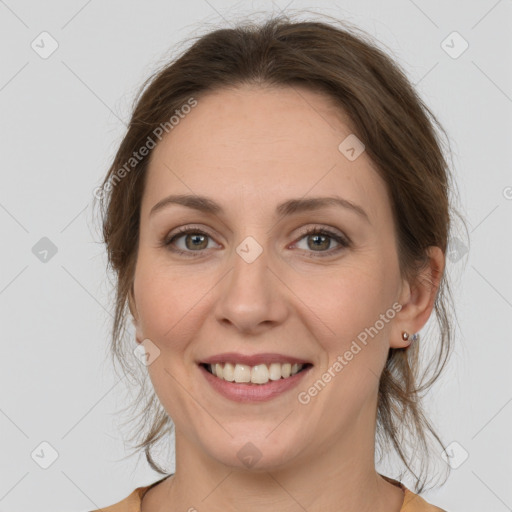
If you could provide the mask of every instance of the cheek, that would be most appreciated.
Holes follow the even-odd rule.
[[[183,391],[183,384],[190,376],[191,366],[183,363],[192,358],[189,353],[190,341],[201,324],[200,313],[202,302],[212,286],[206,283],[206,277],[180,271],[177,267],[172,268],[153,259],[141,257],[138,261],[134,285],[135,298],[141,322],[141,327],[144,338],[149,338],[159,349],[159,355],[147,368],[155,393],[166,411],[177,425],[183,423],[190,424],[192,417],[200,415],[194,400],[190,400],[190,395]]]
[[[379,267],[375,266],[369,270],[367,265],[359,267],[355,266],[324,275],[316,280],[310,279],[302,281],[297,294],[326,328],[321,331],[326,333],[326,338],[330,338],[339,342],[346,342],[352,340],[364,329],[373,325],[392,305],[393,295],[390,291],[390,284],[388,280],[391,276],[386,277]]]
[[[318,342],[323,348],[326,354],[319,371],[324,381],[329,381],[327,392],[320,392],[318,403],[323,405],[326,415],[334,414],[333,422],[342,421],[338,416],[341,409],[356,410],[367,400],[373,400],[378,388],[379,378],[387,357],[389,346],[388,339],[391,323],[397,312],[392,307],[395,300],[395,284],[396,274],[392,266],[384,268],[381,257],[368,256],[363,263],[363,257],[358,263],[338,270],[327,278],[318,280],[316,287],[311,282],[301,290],[302,296],[308,297],[308,305],[314,314],[309,313],[309,317],[318,317],[321,321],[314,324],[323,326],[314,331]],[[308,382],[307,386],[315,386],[315,382]]]
[[[164,350],[172,349],[176,350],[180,348],[180,340],[186,339],[190,326],[196,324],[195,318],[201,306],[200,302],[208,294],[208,290],[212,288],[214,281],[206,276],[199,273],[186,272],[178,267],[171,267],[160,262],[143,258],[139,259],[136,272],[134,286],[135,298],[144,336],[153,340]]]
[[[316,340],[323,348],[327,357],[323,360],[315,375],[305,383],[301,390],[311,396],[311,400],[322,413],[333,434],[351,418],[356,417],[363,407],[372,407],[378,390],[379,380],[388,352],[387,334],[396,313],[393,307],[393,294],[390,290],[392,274],[387,275],[376,265],[372,267],[365,266],[346,268],[333,274],[327,279],[318,280],[316,288],[311,282],[300,291],[303,297],[308,297],[309,318],[317,318],[315,334]]]

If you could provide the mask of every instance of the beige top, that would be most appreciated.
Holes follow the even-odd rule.
[[[110,506],[99,509],[91,512],[140,512],[141,502],[144,495],[148,490],[156,485],[170,476],[169,475],[149,485],[136,488],[131,494],[119,502]],[[446,511],[428,503],[422,498],[405,487],[401,482],[382,475],[388,481],[401,488],[404,493],[404,500],[400,512],[446,512]]]

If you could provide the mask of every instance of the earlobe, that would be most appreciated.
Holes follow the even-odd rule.
[[[134,320],[138,317],[137,310],[134,297],[134,289],[133,282],[128,293],[128,302],[129,310]]]
[[[401,348],[406,349],[414,343],[418,342],[420,337],[420,333],[416,332],[411,333],[407,331],[401,331],[396,335],[396,329],[392,329],[391,334],[390,344],[390,348]]]
[[[136,325],[136,341],[138,344],[142,343],[142,342],[144,338],[142,335],[142,333]],[[135,325],[135,322],[134,323]]]
[[[418,331],[423,327],[429,318],[432,312],[444,269],[445,259],[443,252],[439,247],[432,246],[427,249],[428,256],[428,260],[424,267],[417,276],[413,283],[405,283],[407,288],[402,293],[402,308],[397,316],[391,332],[390,348],[406,348],[420,339]]]
[[[135,335],[136,341],[139,345],[141,343],[144,338],[143,334],[138,321],[132,316],[132,323],[135,329]]]
[[[402,331],[402,340],[408,342],[408,344],[400,348],[404,348],[406,349],[410,347],[413,343],[417,343],[418,342],[420,338],[420,334],[418,333],[414,333],[410,335],[407,331]]]
[[[144,338],[141,331],[138,319],[139,317],[134,297],[133,288],[133,283],[128,293],[128,304],[131,315],[131,321],[135,329],[136,333],[136,342],[141,343]]]

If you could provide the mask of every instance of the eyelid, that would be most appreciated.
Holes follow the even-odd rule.
[[[336,236],[344,240],[345,243],[350,244],[351,242],[348,236],[343,232],[337,228],[332,227],[319,224],[313,224],[302,229],[298,236],[302,237],[308,234],[316,232],[324,232],[332,236]]]
[[[211,233],[209,229],[198,225],[191,224],[176,228],[167,234],[163,236],[161,243],[162,246],[166,246],[170,244],[171,240],[180,236],[185,235],[189,233],[203,233],[209,237],[210,239],[215,240],[215,236]],[[192,252],[191,250],[187,252]]]

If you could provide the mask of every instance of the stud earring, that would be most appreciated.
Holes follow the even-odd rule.
[[[411,344],[419,340],[419,333],[415,333],[410,336]],[[409,333],[405,331],[403,331],[402,334],[402,338],[405,342],[406,341],[409,339]]]

